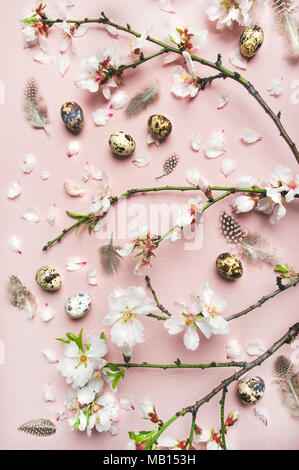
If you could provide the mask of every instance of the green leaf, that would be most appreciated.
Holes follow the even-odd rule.
[[[155,429],[151,431],[140,431],[137,436],[133,431],[130,431],[128,432],[130,439],[134,440],[134,442],[146,442],[150,440],[156,434],[157,430],[158,429]]]
[[[86,218],[86,215],[82,215],[73,213],[69,211],[66,211],[66,214],[70,217],[79,221]]]
[[[90,413],[90,410],[89,405],[83,412],[84,416],[85,415],[87,419],[87,426],[89,422]]]
[[[92,223],[90,223],[88,227],[88,231],[89,235],[91,235],[93,231],[95,225],[93,221]]]
[[[110,370],[116,372],[120,370],[118,366],[112,363],[108,363],[107,366],[107,368],[108,366]]]
[[[288,272],[288,269],[287,269],[280,265],[276,265],[274,269],[275,272],[284,272],[284,273]]]
[[[79,225],[75,231],[76,236],[77,234],[82,226],[82,225],[83,224]]]
[[[80,349],[83,350],[82,335],[83,329],[81,329],[78,336],[78,340],[80,345]]]
[[[114,389],[117,385],[121,378],[123,378],[126,370],[127,370],[127,368],[123,368],[120,372],[115,374],[114,380],[112,382],[112,388]]]
[[[67,343],[68,344],[69,344],[71,340],[70,339],[60,338],[56,338],[56,340]]]
[[[100,338],[103,340],[105,340],[106,339],[105,334],[104,332],[101,332]]]
[[[66,335],[69,339],[77,344],[78,347],[82,352],[83,348],[82,343],[82,339],[81,337],[81,342],[79,338],[80,337],[78,337],[72,333],[71,332],[67,332]],[[80,335],[81,331],[79,334]]]

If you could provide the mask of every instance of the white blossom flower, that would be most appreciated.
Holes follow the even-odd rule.
[[[118,408],[116,400],[111,394],[106,393],[95,400],[91,408],[91,414],[89,417],[89,421],[87,425],[87,434],[90,435],[93,428],[95,428],[99,432],[109,432],[112,434],[116,434],[117,430],[115,424],[118,420]]]
[[[179,333],[185,330],[183,341],[186,348],[193,351],[197,349],[199,344],[198,325],[198,321],[201,317],[201,305],[197,297],[190,295],[190,307],[183,303],[176,303],[176,306],[181,308],[181,315],[173,315],[163,323],[169,334],[174,335]]]
[[[200,426],[195,425],[194,434],[194,435],[193,439],[195,443],[205,442],[209,441],[210,437],[210,431],[207,430],[207,429],[199,427]]]
[[[295,176],[290,168],[284,165],[280,164],[275,167],[274,173],[270,175],[270,183],[272,187],[277,188],[277,192],[286,192],[285,201],[288,203],[292,201],[296,195],[299,195],[299,174]]]
[[[157,311],[157,307],[154,301],[146,296],[144,289],[140,287],[133,286],[126,289],[116,288],[113,293],[109,295],[107,299],[108,307],[108,312],[103,320],[103,325],[112,325],[111,332],[111,341],[119,347],[128,346],[133,347],[138,343],[142,343],[146,340],[143,331],[143,326],[137,317]]]
[[[174,45],[182,50],[182,51],[190,53],[192,51],[193,53],[200,49],[205,45],[208,34],[208,30],[197,30],[192,27],[183,26],[177,27],[167,23],[166,28],[167,29],[166,34],[165,42],[173,46]],[[175,61],[178,57],[176,53],[171,53],[171,52],[167,54],[166,53],[163,61],[165,65],[166,64]]]
[[[35,0],[34,5],[32,9],[30,14],[22,21],[22,31],[24,35],[24,47],[26,48],[31,47],[35,45],[44,38],[48,37],[49,30],[49,26],[42,21],[42,15],[47,15],[46,5],[39,0]]]
[[[106,362],[103,358],[106,354],[108,350],[105,341],[95,334],[89,336],[86,340],[87,348],[80,349],[78,345],[73,340],[69,344],[65,344],[65,348],[64,353],[66,357],[60,360],[57,369],[65,377],[68,384],[72,384],[74,388],[80,387],[84,387],[90,379],[91,379],[95,369],[100,369],[105,366]]]
[[[92,205],[89,208],[89,212],[90,212],[98,216],[102,216],[109,210],[111,203],[110,204],[111,189],[109,185],[108,177],[106,173],[102,171],[102,175],[103,189],[96,191],[93,195],[92,201]]]
[[[83,24],[77,26],[77,25],[65,21],[66,17],[66,15],[64,15],[64,21],[55,24],[56,27],[61,30],[62,36],[59,47],[59,51],[64,54],[69,48],[73,48],[73,38],[83,36],[87,31],[87,26]],[[59,16],[62,17],[63,19],[63,16]]]
[[[217,21],[216,26],[217,30],[222,30],[225,28],[232,29],[234,22],[235,22],[241,26],[248,26],[254,23],[256,19],[263,10],[264,6],[264,0],[207,0],[207,14],[210,21]]]
[[[251,196],[242,195],[234,198],[231,203],[233,209],[237,214],[239,213],[248,212],[254,209],[257,203],[256,198],[257,197]]]
[[[198,321],[198,326],[206,337],[209,338],[213,332],[213,334],[228,334],[230,330],[228,322],[217,314],[222,312],[226,306],[226,302],[220,298],[217,297],[209,286],[208,282],[204,282],[200,287],[200,299],[202,311],[203,318],[199,323]]]
[[[128,43],[129,45],[129,50],[127,54],[124,58],[129,57],[131,53],[132,54],[139,54],[141,50],[144,46],[146,42],[146,40],[154,24],[150,21],[148,21],[146,26],[144,30],[139,37],[134,37],[133,39],[129,39]]]
[[[172,70],[172,80],[174,84],[171,89],[172,93],[177,96],[183,98],[190,96],[190,98],[194,98],[197,94],[200,89],[200,83],[196,74],[196,70],[195,65],[190,56],[189,52],[185,51],[182,53],[185,59],[188,71],[188,73],[182,66],[178,65]]]
[[[208,183],[207,179],[206,179],[198,168],[195,168],[187,170],[186,175],[186,180],[192,185],[197,186],[201,188],[201,190],[205,192],[209,184]]]
[[[96,51],[96,55],[85,58],[81,62],[80,69],[75,79],[75,83],[77,87],[85,89],[91,92],[97,92],[101,85],[102,93],[107,100],[110,100],[111,96],[111,92],[110,88],[114,88],[118,85],[116,80],[113,75],[115,70],[119,65],[119,61],[113,57],[114,53],[114,48],[104,48],[106,49]]]

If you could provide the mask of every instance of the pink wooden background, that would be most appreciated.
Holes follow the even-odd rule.
[[[39,48],[24,49],[19,20],[29,13],[30,0],[2,3],[1,80],[5,83],[6,96],[0,115],[2,229],[0,338],[5,344],[5,363],[0,365],[1,385],[0,448],[8,449],[126,449],[129,430],[150,429],[150,424],[142,420],[138,411],[120,411],[119,432],[116,436],[94,433],[90,439],[85,434],[71,431],[67,421],[58,422],[56,435],[41,440],[19,432],[16,427],[31,418],[45,417],[55,420],[56,411],[61,409],[69,388],[53,364],[49,364],[41,354],[43,348],[53,349],[62,358],[63,345],[54,340],[69,331],[78,332],[82,326],[85,333],[105,331],[109,340],[109,329],[100,323],[106,312],[106,297],[116,286],[127,287],[131,285],[145,286],[144,279],[133,275],[134,259],[125,259],[117,275],[111,278],[102,272],[97,251],[102,241],[82,230],[78,236],[70,235],[46,253],[41,252],[42,245],[70,224],[65,209],[85,213],[97,181],[86,182],[87,195],[81,199],[71,199],[62,191],[65,179],[80,181],[85,161],[108,174],[114,195],[133,187],[153,186],[165,158],[175,150],[181,157],[180,164],[173,174],[161,181],[165,184],[183,185],[186,170],[198,166],[213,185],[234,185],[242,175],[251,174],[266,179],[277,163],[285,164],[298,171],[294,157],[268,117],[242,87],[228,79],[217,82],[191,102],[177,99],[170,94],[172,65],[163,67],[160,57],[128,73],[123,88],[131,95],[158,76],[161,89],[160,100],[135,119],[128,119],[123,109],[116,112],[106,127],[95,127],[91,113],[106,103],[103,96],[75,88],[73,80],[82,58],[93,54],[97,48],[108,46],[114,41],[102,27],[91,26],[86,35],[75,40],[76,50],[69,70],[62,79],[55,64],[43,65],[32,61]],[[198,252],[184,251],[182,241],[174,245],[166,241],[160,247],[150,275],[161,302],[171,310],[175,300],[187,299],[190,293],[197,293],[201,282],[208,280],[216,294],[227,300],[226,316],[241,310],[275,289],[275,276],[269,266],[253,267],[244,262],[244,276],[235,283],[228,283],[219,278],[215,270],[215,257],[229,248],[219,231],[219,217],[222,209],[229,206],[229,198],[204,213],[204,245]],[[182,362],[225,361],[227,339],[236,339],[243,345],[259,340],[269,347],[298,319],[298,293],[293,288],[246,316],[231,322],[231,336],[214,336],[208,341],[203,338],[196,352],[184,349],[181,335],[171,336],[160,323],[150,318],[143,320],[147,342],[135,348],[133,361],[172,363],[178,356]],[[142,31],[148,18],[154,19],[153,36],[162,39],[166,21],[209,29],[209,36],[201,56],[215,61],[218,52],[222,52],[224,64],[229,66],[228,55],[237,45],[240,31],[218,33],[208,21],[201,2],[194,0],[172,0],[177,12],[171,15],[160,10],[158,0],[78,1],[75,7],[68,9],[68,17],[96,17],[102,10],[115,21],[124,24],[128,22],[138,31]],[[262,376],[266,383],[265,396],[261,404],[270,419],[267,427],[254,416],[252,408],[240,404],[236,395],[236,383],[230,386],[226,402],[226,412],[239,409],[240,421],[229,431],[228,438],[234,449],[298,449],[298,424],[281,402],[277,386],[273,384],[272,357],[252,373]],[[118,396],[128,393],[134,394],[136,409],[144,393],[151,397],[162,419],[168,419],[178,410],[194,402],[232,373],[232,369],[171,371],[134,369],[129,371],[119,386]],[[284,41],[274,30],[271,11],[259,22],[265,32],[265,42],[257,56],[250,62],[244,75],[253,82],[275,111],[282,111],[282,119],[295,141],[298,133],[298,105],[291,104],[292,82],[298,79],[298,62],[286,58]],[[262,233],[281,252],[283,261],[299,267],[296,217],[299,206],[296,201],[287,206],[287,215],[278,225],[272,226],[263,215],[251,213],[240,218],[248,228]],[[32,129],[22,113],[22,94],[25,80],[32,76],[37,79],[49,108],[51,134]],[[193,153],[189,143],[192,134],[199,130],[206,141],[210,133],[224,128],[227,138],[227,156],[238,160],[238,168],[226,179],[220,171],[221,158],[208,161],[201,150]],[[59,113],[61,104],[70,98],[78,101],[84,109],[87,124],[78,138],[81,147],[78,155],[68,160],[64,147],[71,137],[62,124]],[[108,148],[108,136],[116,130],[125,130],[134,137],[140,152],[147,151],[152,159],[148,167],[138,168],[129,161],[114,160]],[[16,274],[37,297],[39,308],[34,320],[26,320],[26,315],[9,304],[6,292],[6,283],[10,274]],[[147,117],[156,112],[169,116],[173,125],[173,133],[161,147],[147,146]],[[87,317],[76,324],[67,318],[63,310],[64,300],[77,291],[87,291],[92,295],[93,307]],[[46,264],[55,266],[63,277],[63,288],[53,296],[41,291],[34,281],[35,269]],[[197,425],[220,428],[219,395],[199,410]],[[87,284],[87,267],[75,272],[66,272],[65,261],[68,255],[78,255],[87,261],[88,268],[97,267],[99,284],[96,288]],[[184,193],[161,193],[132,199],[129,203],[184,203],[191,195]],[[189,434],[190,417],[184,417],[169,428],[168,435],[182,439]],[[254,129],[264,137],[261,142],[246,147],[238,137],[245,126]],[[269,79],[283,77],[285,92],[278,98],[268,96],[266,89]],[[25,176],[21,170],[23,157],[30,150],[38,159],[37,169]],[[23,255],[19,256],[8,249],[7,239],[15,232],[24,239]],[[24,190],[18,199],[8,201],[6,194],[8,188],[19,177]],[[19,214],[31,206],[41,214],[41,222],[34,224],[23,220]],[[41,394],[47,382],[52,382],[57,398],[55,403],[45,403]],[[57,314],[48,324],[41,321],[41,307],[47,301]],[[218,98],[223,91],[230,93],[231,101],[223,110],[217,110]],[[57,216],[53,227],[45,221],[52,202],[57,205]],[[53,54],[58,51],[59,31],[50,34],[49,45]],[[109,344],[108,361],[120,361],[121,357],[116,347]],[[44,167],[52,176],[43,182],[38,173]],[[210,70],[198,65],[199,74],[208,75]],[[291,348],[285,345],[280,351],[290,357]],[[156,51],[154,45],[146,45],[145,52]],[[124,33],[120,39],[124,44],[129,38]]]

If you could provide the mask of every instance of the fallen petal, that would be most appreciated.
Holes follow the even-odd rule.
[[[228,176],[236,169],[237,165],[237,161],[234,159],[228,158],[226,158],[222,160],[221,165],[221,170],[224,176]]]

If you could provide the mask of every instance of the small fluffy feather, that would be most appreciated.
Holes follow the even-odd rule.
[[[263,262],[272,265],[276,265],[279,260],[279,256],[275,248],[270,245],[269,242],[256,233],[252,233],[243,228],[237,221],[237,220],[227,213],[224,210],[221,215],[221,229],[224,236],[228,242],[239,246],[240,256],[244,258],[249,262],[256,264]]]
[[[117,251],[119,247],[114,247],[112,236],[110,242],[106,245],[102,246],[100,249],[100,253],[102,266],[105,272],[109,274],[116,272],[120,264],[121,257]]]
[[[179,157],[174,153],[164,162],[163,169],[163,173],[159,176],[155,178],[158,179],[170,174],[176,167],[179,161]]]
[[[31,292],[26,288],[16,276],[12,275],[9,279],[8,291],[11,304],[22,310],[26,310],[28,318],[32,318],[34,316],[36,309],[36,302],[35,298]]]
[[[288,358],[282,355],[277,357],[274,363],[274,371],[279,380],[280,389],[282,396],[283,401],[285,405],[289,408],[292,416],[299,419],[299,374],[295,372],[293,366]]]
[[[27,421],[17,429],[26,433],[40,437],[47,436],[51,435],[56,432],[56,427],[54,423],[48,419],[44,419],[42,418],[40,419]]]
[[[38,85],[34,78],[28,80],[25,87],[24,96],[24,109],[26,117],[34,128],[42,128],[49,132],[47,128],[48,118],[48,111],[46,106],[42,104],[42,100],[39,94]]]
[[[273,0],[272,3],[274,9],[276,21],[282,34],[284,34],[288,41],[290,53],[295,57],[299,57],[299,23],[297,14],[299,9],[299,5],[298,2],[294,2],[291,0]]]
[[[144,89],[141,93],[139,93],[130,100],[126,109],[126,113],[130,116],[134,116],[138,114],[142,111],[147,108],[148,105],[152,103],[158,98],[159,94],[159,89],[156,83]]]

